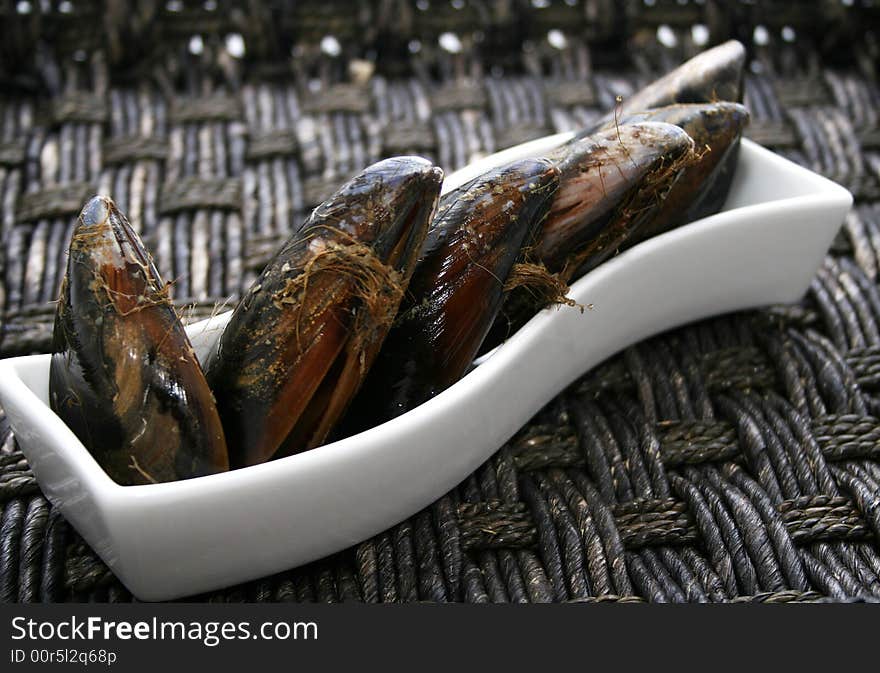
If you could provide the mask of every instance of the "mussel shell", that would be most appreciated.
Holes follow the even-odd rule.
[[[738,40],[731,40],[700,53],[665,75],[637,92],[623,103],[621,113],[625,114],[678,103],[707,103],[721,101],[741,102],[743,95],[743,76],[746,53],[744,46]]]
[[[549,210],[535,237],[535,244],[525,251],[524,260],[542,266],[565,284],[587,272],[615,253],[649,221],[692,153],[693,141],[681,128],[666,123],[644,122],[602,130],[591,136],[575,139],[546,155],[560,170],[560,184]],[[525,284],[510,291],[482,347],[482,354],[498,345],[519,329],[547,303],[540,289]]]
[[[550,162],[540,159],[526,159],[493,170],[444,196],[427,238],[400,312],[361,393],[352,408],[347,429],[353,431],[372,426],[405,412],[437,394],[459,379],[470,365],[500,307],[505,279],[544,215],[558,185],[558,171]]]
[[[620,105],[583,131],[581,135],[589,135],[625,116],[655,108],[681,103],[712,103],[722,101],[743,102],[743,81],[746,52],[744,46],[738,40],[731,40],[702,52],[622,101]]]
[[[164,283],[134,230],[108,197],[93,197],[82,211],[71,241],[66,274],[56,311],[49,386],[51,408],[67,423],[113,480],[125,485],[170,481],[215,473],[228,469],[228,460],[221,423],[211,393],[183,327],[170,302]]]
[[[234,312],[207,367],[208,379],[215,393],[228,440],[233,466],[248,465],[309,449],[322,443],[357,391],[394,318],[437,203],[443,172],[419,157],[397,157],[369,166],[318,207],[270,262]]]
[[[589,260],[593,267],[610,255],[643,225],[650,209],[654,208],[652,189],[658,197],[680,171],[682,159],[691,153],[694,141],[680,128],[670,124],[646,122],[605,129],[591,136],[575,140],[547,155],[560,169],[560,186],[530,252],[532,259],[543,264],[552,272],[565,274],[565,280],[570,280],[575,267],[571,260],[576,259],[577,266]],[[637,196],[641,204],[647,204],[648,210],[632,203]]]
[[[627,116],[620,121],[622,128],[630,124],[654,121],[673,124],[685,130],[695,143],[695,158],[685,166],[676,182],[650,219],[630,243],[630,245],[681,225],[718,212],[726,199],[736,166],[740,138],[749,120],[749,113],[743,105],[729,102],[706,104],[682,104],[669,106]]]

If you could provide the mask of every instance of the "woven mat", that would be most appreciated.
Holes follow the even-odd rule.
[[[197,319],[224,302],[234,302],[295,223],[351,173],[384,156],[414,151],[450,170],[514,142],[583,126],[631,91],[700,48],[703,38],[746,37],[754,57],[745,86],[753,139],[853,190],[857,203],[802,303],[711,319],[640,343],[595,369],[555,400],[480,469],[432,506],[361,545],[309,566],[196,599],[218,601],[776,601],[867,600],[880,597],[880,142],[876,42],[854,40],[835,10],[816,27],[770,3],[689,3],[548,3],[553,13],[509,16],[498,9],[518,4],[460,2],[437,13],[399,2],[365,3],[362,13],[339,18],[306,3],[293,18],[273,5],[261,16],[224,13],[229,3],[170,3],[148,16],[107,12],[102,40],[77,44],[62,29],[64,16],[20,15],[6,22],[0,74],[8,83],[0,99],[0,196],[2,355],[45,352],[71,226],[87,194],[110,193],[144,237],[186,318]],[[0,601],[128,601],[132,597],[43,496],[4,419],[0,425]],[[131,45],[162,42],[167,49],[146,59]],[[239,38],[261,59],[235,56]],[[626,6],[627,25],[606,6]],[[301,39],[290,52],[285,25]],[[779,10],[756,19],[757,6]]]

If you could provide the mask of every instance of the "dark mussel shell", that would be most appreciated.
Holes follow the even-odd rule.
[[[591,136],[569,142],[546,156],[560,169],[560,185],[530,252],[530,257],[567,281],[572,279],[576,270],[586,264],[592,268],[611,256],[631,236],[635,234],[662,202],[668,191],[692,156],[694,143],[685,131],[671,124],[648,122],[605,129]]]
[[[627,245],[631,245],[684,224],[718,212],[726,199],[736,166],[739,144],[743,131],[749,120],[749,113],[743,105],[730,102],[706,104],[678,104],[631,115],[620,120],[621,125],[654,121],[673,124],[683,129],[695,141],[695,159],[687,164],[666,197],[646,224]]]
[[[743,102],[743,77],[746,54],[745,48],[739,41],[731,40],[699,54],[622,101],[621,105],[607,114],[580,135],[588,135],[622,117],[654,108],[681,103],[712,103],[722,101]]]
[[[560,184],[544,220],[535,236],[534,246],[526,250],[525,259],[529,266],[544,270],[546,274],[522,274],[524,281],[512,287],[482,347],[483,354],[498,345],[521,327],[538,311],[550,303],[558,302],[567,290],[567,283],[593,268],[613,254],[648,221],[692,156],[693,141],[681,128],[669,124],[649,122],[602,130],[591,136],[572,140],[546,156],[560,171]],[[547,286],[548,274],[554,274],[558,284]]]
[[[434,396],[458,380],[471,364],[502,302],[506,278],[543,217],[558,186],[558,170],[547,160],[528,159],[495,169],[444,196],[426,241],[399,315],[361,392],[353,405],[345,429],[349,433],[367,428],[399,415]]]
[[[207,376],[217,399],[229,444],[233,466],[249,465],[309,449],[322,443],[360,386],[394,318],[436,206],[443,172],[419,157],[400,157],[375,163],[356,176],[314,211],[302,227],[290,238],[236,308],[220,340],[219,349],[208,365]]]
[[[109,197],[93,197],[82,211],[71,241],[67,269],[55,318],[49,388],[51,408],[66,422],[112,479],[124,485],[164,482],[216,473],[228,469],[228,458],[220,419],[210,390],[181,323],[170,301],[166,288],[136,233]]]

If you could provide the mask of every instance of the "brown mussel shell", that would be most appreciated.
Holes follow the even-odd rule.
[[[399,415],[429,399],[457,381],[471,364],[502,302],[505,280],[545,214],[558,185],[558,171],[550,162],[540,159],[526,159],[493,170],[444,196],[433,223],[399,314],[361,393],[354,403],[345,430],[351,432],[367,428]]]
[[[82,211],[71,241],[66,274],[56,312],[49,385],[51,408],[66,422],[112,479],[124,485],[164,482],[216,473],[229,469],[222,427],[212,394],[160,276],[134,230],[108,197],[93,197]]]
[[[631,115],[620,120],[621,128],[630,124],[648,122],[663,122],[679,126],[695,141],[695,159],[688,163],[660,206],[643,228],[627,245],[632,245],[684,224],[718,212],[726,199],[733,177],[737,161],[739,142],[749,119],[749,113],[743,105],[729,102],[706,104],[678,104]]]
[[[497,318],[483,344],[482,353],[492,349],[518,330],[538,311],[550,304],[563,300],[569,282],[590,270],[612,255],[642,228],[658,208],[693,155],[693,142],[683,130],[670,124],[646,122],[602,130],[593,135],[572,140],[546,156],[560,169],[560,184],[544,220],[535,236],[535,244],[526,251],[517,271],[522,280],[511,287]],[[538,273],[522,274],[523,269],[538,269]]]
[[[376,163],[356,176],[316,209],[269,264],[235,310],[221,338],[218,351],[209,361],[207,372],[224,423],[233,466],[249,465],[313,448],[323,442],[359,388],[393,320],[437,204],[443,171],[419,157],[398,157]]]
[[[614,254],[625,241],[637,232],[663,200],[686,164],[692,158],[694,143],[683,129],[670,124],[646,122],[602,130],[591,136],[569,142],[546,156],[560,169],[560,185],[530,252],[530,257],[567,281],[575,277],[575,271],[585,265],[592,268]]]

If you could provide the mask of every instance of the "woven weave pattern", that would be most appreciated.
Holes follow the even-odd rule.
[[[353,172],[382,157],[409,152],[430,156],[448,171],[510,144],[585,125],[638,87],[699,49],[704,39],[747,38],[753,58],[746,82],[746,102],[754,117],[748,136],[853,190],[857,203],[802,303],[705,321],[643,342],[595,369],[550,404],[488,462],[448,495],[400,525],[328,560],[199,599],[213,600],[516,601],[802,601],[880,599],[880,89],[876,75],[877,45],[861,26],[876,24],[877,9],[822,3],[815,13],[786,11],[787,3],[658,2],[651,3],[373,2],[352,13],[305,2],[290,10],[253,3],[170,4],[119,16],[117,3],[3,16],[0,72],[7,82],[0,104],[0,252],[3,355],[46,351],[69,238],[76,214],[90,193],[110,193],[144,238],[186,319],[198,318],[236,300],[294,225]],[[4,419],[0,423],[0,593],[2,601],[131,600],[128,593],[43,496]],[[102,15],[101,28],[72,43],[65,27]],[[239,37],[248,49],[243,59],[234,47]]]

